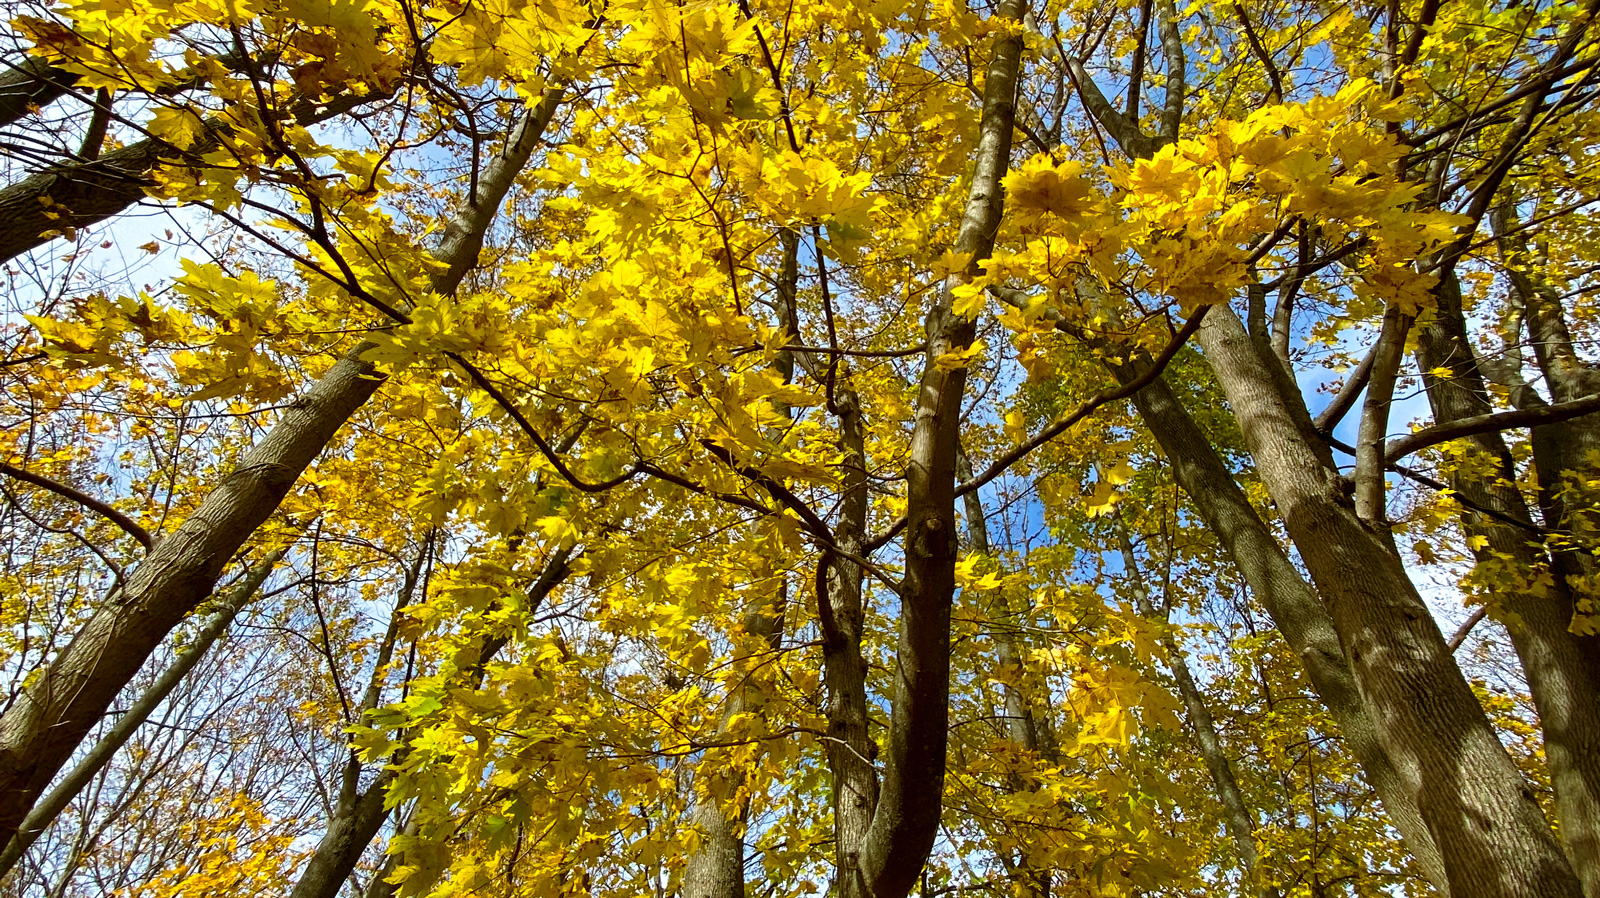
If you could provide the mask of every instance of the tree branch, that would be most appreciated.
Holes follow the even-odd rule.
[[[147,552],[155,542],[150,533],[130,518],[109,505],[71,487],[41,475],[27,471],[0,461],[0,473],[52,492],[96,513],[110,521],[136,540]]]
[[[1420,450],[1451,440],[1489,432],[1557,423],[1600,411],[1600,394],[1563,403],[1543,405],[1464,418],[1444,424],[1436,424],[1389,442],[1384,451],[1385,463],[1392,464]]]

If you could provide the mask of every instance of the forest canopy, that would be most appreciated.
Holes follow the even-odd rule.
[[[0,895],[233,896],[760,896],[1391,896],[1600,898],[1600,405],[1597,328],[1600,0],[1172,1],[993,0],[63,0],[8,5],[0,86],[0,248],[6,276],[0,335]]]

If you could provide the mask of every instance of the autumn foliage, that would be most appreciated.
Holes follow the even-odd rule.
[[[1418,0],[1363,7],[1318,2],[738,0],[64,0],[11,6],[0,92],[0,251],[8,260],[0,344],[0,649],[0,895],[585,896],[1392,896],[1600,898],[1600,374],[1593,351],[1599,4]]]

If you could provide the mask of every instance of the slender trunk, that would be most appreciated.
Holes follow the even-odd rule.
[[[10,842],[0,854],[0,879],[5,876],[62,811],[103,768],[226,631],[240,611],[250,602],[287,550],[282,548],[268,555],[228,595],[212,619],[178,658],[73,767],[31,810]]]
[[[996,661],[1001,673],[1003,696],[1002,708],[1010,741],[1050,763],[1059,763],[1059,755],[1052,740],[1046,738],[1034,714],[1032,705],[1021,684],[1024,672],[1022,660],[1011,629],[1003,624],[995,632]],[[1017,882],[1018,898],[1048,898],[1052,888],[1052,870],[1031,863],[1025,849],[1015,863],[1006,865]],[[993,553],[981,500],[978,490],[971,490],[963,496],[964,511],[971,550],[979,554],[992,557]],[[963,480],[972,480],[974,473],[970,460],[963,450],[957,456],[957,471]],[[1028,792],[1028,786],[1019,776],[1010,785],[1013,792]]]
[[[685,868],[683,898],[743,898],[745,891],[744,869],[745,851],[743,828],[747,814],[747,801],[729,809],[710,793],[696,801],[690,813],[690,821],[705,832],[705,840],[700,849],[688,858]],[[764,607],[752,609],[744,618],[742,626],[747,634],[758,639],[766,650],[776,650],[781,643],[785,616],[786,596],[781,585],[772,601]],[[760,697],[752,694],[753,687],[746,685],[734,689],[727,697],[719,731],[725,732],[727,722],[757,706]],[[732,792],[742,783],[742,774],[736,770],[723,770],[719,774],[736,779]]]
[[[1220,734],[1203,694],[1193,676],[1181,647],[1171,636],[1162,636],[1161,642],[1204,762],[1223,806],[1225,824],[1239,854],[1246,885],[1263,898],[1276,898],[1278,891],[1263,877],[1255,839],[1256,817],[1246,806],[1231,763],[1222,744]],[[1135,604],[1141,615],[1152,619],[1158,616],[1139,566],[1134,545],[1120,511],[1113,513],[1113,525],[1116,530],[1125,573]]]
[[[840,896],[871,895],[861,887],[860,853],[879,803],[878,748],[870,735],[866,689],[867,665],[861,650],[865,620],[862,565],[843,555],[829,552],[829,562],[818,583],[827,595],[827,608],[819,600],[819,614],[825,617],[823,647],[828,723],[827,758],[832,777],[831,797],[834,819],[837,880]],[[841,552],[861,558],[869,502],[864,433],[859,399],[853,389],[836,389],[834,411],[839,425],[842,462],[841,504],[833,541]]]
[[[1316,585],[1325,597],[1382,742],[1443,855],[1452,898],[1510,896],[1578,898],[1583,892],[1527,785],[1500,744],[1388,538],[1360,520],[1335,475],[1324,466],[1296,428],[1285,401],[1249,343],[1250,339],[1230,308],[1216,308],[1200,329],[1199,339],[1237,417],[1248,448]]]
[[[308,392],[287,407],[279,421],[176,530],[159,541],[131,576],[116,600],[97,611],[0,720],[0,841],[9,842],[36,800],[88,732],[171,629],[209,594],[226,563],[277,507],[303,471],[382,382],[382,377],[360,356],[368,347],[363,343],[334,365]],[[557,89],[524,116],[478,182],[478,191],[448,226],[437,256],[450,267],[431,284],[436,293],[451,294],[477,257],[485,230],[552,118],[561,93]]]
[[[689,814],[689,821],[704,832],[705,842],[685,862],[683,898],[745,898],[744,865],[745,846],[742,829],[747,817],[747,806],[727,810],[712,794],[697,799]],[[779,323],[791,338],[799,337],[797,304],[799,237],[793,230],[786,229],[779,234],[782,253],[776,294]],[[774,604],[747,612],[742,625],[745,632],[759,639],[767,649],[776,650],[781,644],[787,603],[786,584],[780,583]],[[735,688],[727,697],[719,731],[733,718],[754,706],[749,688]],[[785,384],[792,383],[796,365],[793,351],[784,350],[774,359],[774,367]],[[791,410],[785,404],[776,410],[786,418],[792,418]],[[725,775],[740,776],[737,771],[728,771]]]
[[[397,768],[403,757],[403,748],[388,766],[363,790],[354,789],[360,770],[359,758],[352,757],[346,772],[347,787],[341,790],[340,799],[323,837],[302,871],[289,898],[335,898],[389,815],[385,800],[389,786],[398,774]],[[560,549],[549,559],[543,572],[527,594],[528,615],[533,616],[549,595],[571,574],[572,549]],[[461,667],[480,684],[487,664],[507,643],[507,639],[489,639],[479,646],[475,658]],[[410,589],[416,587],[417,579],[414,573],[396,608],[395,617],[410,600]],[[374,672],[375,681],[387,660],[380,657],[379,669]],[[364,708],[378,705],[375,697]],[[369,688],[368,696],[375,696],[378,690]]]
[[[947,754],[950,659],[950,618],[957,551],[954,500],[955,469],[966,368],[939,365],[940,357],[969,348],[975,336],[974,322],[953,313],[951,291],[961,280],[952,275],[926,318],[927,351],[914,409],[907,471],[907,519],[895,683],[879,803],[858,854],[859,878],[847,877],[846,895],[903,898],[914,888],[937,835]],[[968,274],[976,274],[992,250],[1003,212],[1002,178],[1009,166],[1015,115],[1014,101],[1024,43],[1022,29],[1009,24],[995,41],[986,79],[974,175],[954,249],[970,258]],[[1021,0],[1002,0],[993,15],[1005,23],[1020,23],[1028,6]]]
[[[1589,896],[1600,895],[1600,677],[1595,667],[1595,637],[1574,635],[1570,629],[1576,605],[1568,577],[1540,578],[1551,561],[1530,537],[1533,519],[1521,493],[1513,486],[1516,476],[1509,451],[1498,431],[1466,438],[1476,454],[1494,467],[1487,473],[1472,463],[1451,468],[1450,485],[1475,506],[1488,509],[1525,525],[1520,528],[1475,511],[1464,510],[1461,523],[1466,534],[1485,540],[1476,551],[1480,581],[1492,590],[1490,601],[1499,605],[1537,707],[1562,839]],[[1440,424],[1491,412],[1487,391],[1467,337],[1456,276],[1447,272],[1436,290],[1437,308],[1432,322],[1418,334],[1416,355],[1435,420]]]

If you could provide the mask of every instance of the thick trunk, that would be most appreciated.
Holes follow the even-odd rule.
[[[276,508],[301,473],[345,421],[373,393],[381,381],[371,375],[370,367],[352,353],[329,370],[313,389],[289,406],[280,420],[178,529],[160,540],[131,576],[116,599],[95,613],[38,679],[0,719],[0,839],[11,840],[36,799],[107,708],[174,626],[208,596],[224,566],[250,535]]]
[[[1308,585],[1233,478],[1226,464],[1161,377],[1134,395],[1135,406],[1168,457],[1179,485],[1183,488],[1307,671],[1311,684],[1337,724],[1344,739],[1423,872],[1442,894],[1449,894],[1443,860],[1422,818],[1414,796],[1407,790],[1383,746],[1362,700],[1352,671],[1332,621],[1315,590]],[[1118,380],[1128,383],[1143,370],[1131,364],[1116,369]]]
[[[363,343],[329,369],[313,388],[286,408],[280,420],[176,530],[160,540],[131,576],[115,601],[96,612],[42,674],[0,719],[0,842],[9,842],[37,799],[96,722],[172,628],[208,596],[226,563],[277,507],[302,472],[383,381],[372,366],[359,357],[368,347]],[[559,91],[522,118],[506,147],[480,179],[477,192],[448,228],[438,256],[451,267],[432,284],[437,293],[452,293],[481,248],[482,235],[553,114]]]
[[[1450,471],[1450,485],[1472,504],[1529,526],[1520,528],[1472,510],[1463,513],[1462,529],[1487,541],[1476,553],[1483,584],[1491,588],[1522,665],[1538,712],[1561,832],[1569,856],[1589,895],[1600,895],[1600,681],[1593,663],[1597,656],[1594,637],[1579,637],[1570,631],[1575,605],[1567,576],[1546,584],[1536,579],[1549,560],[1529,536],[1533,519],[1520,492],[1513,486],[1516,476],[1510,454],[1498,431],[1466,438],[1476,454],[1494,466],[1487,474],[1476,464],[1458,465]],[[1456,279],[1449,273],[1436,289],[1437,309],[1433,321],[1418,334],[1416,355],[1436,422],[1441,424],[1489,413],[1492,409],[1466,331]]]
[[[1307,445],[1274,381],[1261,364],[1241,323],[1229,308],[1217,308],[1200,329],[1200,342],[1227,395],[1253,458],[1312,577],[1326,600],[1382,743],[1442,854],[1452,898],[1578,897],[1582,889],[1528,787],[1499,742],[1387,537],[1360,520],[1336,477]]]

